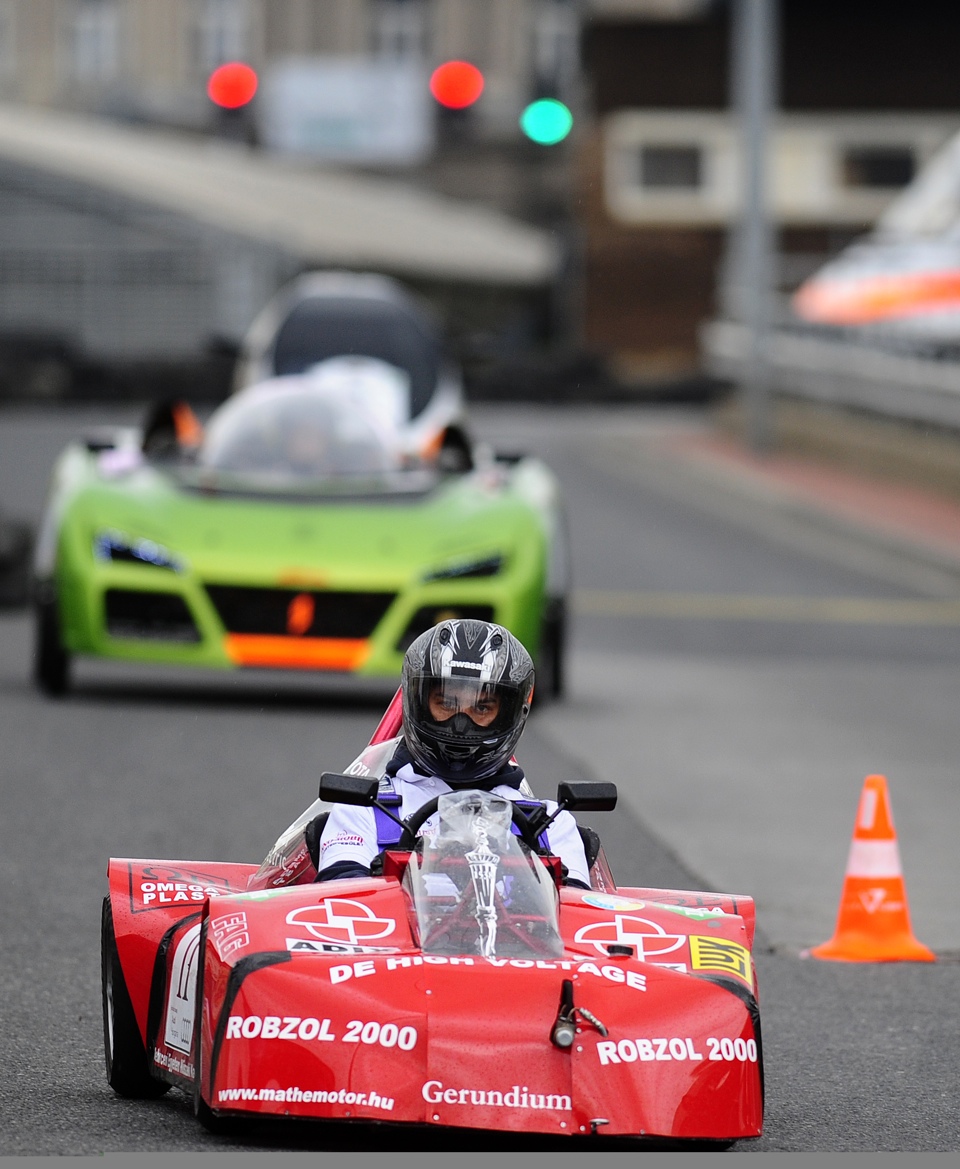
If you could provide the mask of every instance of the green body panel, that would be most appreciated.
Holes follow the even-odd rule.
[[[444,479],[429,495],[386,501],[354,502],[323,500],[306,502],[210,496],[183,489],[171,474],[147,464],[121,475],[103,476],[97,456],[74,444],[58,460],[38,544],[36,571],[38,582],[51,582],[57,600],[63,645],[70,653],[234,669],[225,647],[226,630],[204,586],[219,585],[396,593],[395,598],[371,636],[369,654],[356,673],[396,677],[402,665],[402,638],[412,617],[424,605],[453,610],[465,605],[492,605],[493,619],[507,626],[536,655],[544,610],[555,569],[550,566],[560,527],[557,482],[544,464],[530,458]],[[200,636],[196,643],[110,636],[105,626],[104,595],[108,588],[177,594],[186,603]],[[106,530],[161,545],[176,557],[182,570],[95,558],[94,539]],[[428,581],[424,577],[452,566],[478,562],[498,554],[504,561],[497,575]]]

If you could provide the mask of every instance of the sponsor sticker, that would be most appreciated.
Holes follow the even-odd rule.
[[[246,913],[238,911],[209,920],[209,932],[214,946],[221,960],[225,961],[233,954],[250,944]]]
[[[370,906],[360,901],[344,898],[329,898],[315,905],[302,906],[287,914],[286,921],[288,925],[301,927],[312,937],[320,941],[356,945],[365,944],[392,934],[397,926],[395,920],[378,917]]]
[[[371,1046],[377,1045],[386,1049],[397,1048],[404,1051],[414,1050],[419,1040],[416,1027],[390,1022],[383,1024],[377,1021],[350,1020],[342,1034],[335,1033],[329,1018],[319,1019],[315,1017],[283,1016],[235,1015],[228,1017],[225,1040],[246,1039],[356,1043]]]
[[[173,957],[168,992],[164,1034],[164,1042],[170,1048],[190,1054],[195,1018],[195,1001],[201,925],[197,923],[184,933],[176,945]]]
[[[437,955],[398,955],[386,958],[384,966],[378,967],[374,959],[367,959],[347,964],[331,965],[328,969],[330,981],[336,984],[355,978],[367,977],[379,973],[427,965],[473,965],[482,963],[496,967],[507,967],[518,970],[531,969],[541,969],[572,971],[578,976],[587,975],[646,992],[646,975],[623,965],[606,964],[600,965],[591,961],[584,961],[516,959],[477,959],[470,957],[449,957]]]
[[[605,957],[610,945],[629,945],[635,947],[637,959],[643,961],[658,958],[678,950],[686,941],[686,934],[670,934],[659,924],[649,919],[628,915],[617,914],[612,920],[593,922],[580,928],[575,935],[575,942],[592,946]]]
[[[710,924],[716,924],[709,919],[728,916],[721,907],[690,907],[678,905],[651,903],[657,907],[693,920],[706,921]]]
[[[283,888],[265,889],[252,891],[233,895],[233,899],[240,899],[252,901],[261,901],[268,900],[275,897],[287,895],[290,890],[285,887]]]
[[[218,874],[214,875],[186,868],[178,868],[156,865],[149,865],[140,870],[137,881],[134,880],[134,868],[131,864],[128,869],[130,883],[129,888],[131,912],[135,913],[173,906],[186,906],[202,902],[207,898],[234,892],[229,879]]]
[[[646,908],[646,903],[642,901],[629,899],[607,894],[587,893],[582,898],[582,902],[598,908],[616,911],[640,910]]]
[[[156,1049],[153,1054],[154,1065],[190,1079],[194,1079],[195,1067],[193,1062],[178,1055],[169,1053]]]
[[[462,1105],[477,1107],[495,1107],[519,1110],[544,1110],[568,1112],[572,1111],[572,1100],[569,1095],[531,1091],[528,1086],[515,1084],[506,1090],[466,1087],[448,1087],[440,1080],[429,1080],[423,1086],[420,1093],[426,1102],[435,1104]]]
[[[347,954],[371,953],[375,954],[398,953],[398,947],[378,947],[318,941],[300,938],[286,938],[286,948],[293,953]]]
[[[270,1088],[240,1087],[223,1088],[217,1092],[220,1103],[234,1103],[246,1101],[285,1103],[320,1103],[358,1105],[389,1111],[394,1109],[395,1099],[384,1097],[375,1092],[358,1092],[345,1090],[313,1090],[293,1086],[285,1088],[275,1087]]]
[[[880,911],[887,912],[902,912],[905,907],[903,901],[896,898],[888,899],[888,890],[883,887],[874,887],[862,891],[858,896],[866,912],[871,915]]]
[[[224,893],[225,889],[218,887],[186,882],[144,881],[139,885],[140,904],[139,908],[158,908],[163,906],[201,902],[209,897]]]
[[[688,1037],[646,1037],[626,1038],[615,1042],[607,1040],[597,1042],[596,1049],[601,1066],[624,1063],[666,1061],[758,1062],[758,1051],[756,1041],[752,1038],[708,1037],[701,1042]]]
[[[691,935],[690,940],[691,964],[693,970],[710,971],[733,975],[743,980],[752,990],[753,986],[750,953],[745,947],[736,942],[720,938]]]

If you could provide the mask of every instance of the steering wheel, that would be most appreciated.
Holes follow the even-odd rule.
[[[438,810],[440,796],[430,799],[404,820],[403,832],[396,846],[398,850],[413,850],[416,846],[417,834],[425,822]],[[534,831],[529,818],[516,803],[510,801],[512,821],[517,828],[520,837],[535,854],[540,854],[541,850],[538,836]]]

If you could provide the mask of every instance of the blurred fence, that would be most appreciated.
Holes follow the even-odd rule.
[[[853,408],[900,420],[930,424],[960,431],[960,360],[895,353],[863,342],[781,328],[771,332],[767,354],[771,391],[834,406]],[[718,320],[706,324],[701,331],[701,348],[705,370],[715,377],[736,382],[743,377],[748,349],[747,327],[732,321]]]
[[[200,352],[212,334],[242,331],[262,302],[275,288],[278,276],[275,249],[263,248],[153,207],[16,164],[0,163],[0,336],[60,340],[62,347],[96,359],[178,357]]]

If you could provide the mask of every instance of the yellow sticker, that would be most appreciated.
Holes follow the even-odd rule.
[[[693,970],[707,970],[734,975],[742,980],[753,990],[751,960],[749,950],[738,943],[717,937],[692,935],[690,939],[691,963]]]

